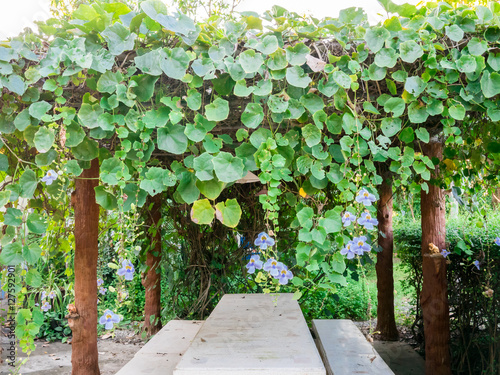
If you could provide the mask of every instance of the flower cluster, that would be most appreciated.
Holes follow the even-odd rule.
[[[278,279],[280,284],[284,285],[288,283],[293,277],[293,275],[286,265],[272,257],[267,260],[265,264],[260,260],[260,256],[257,254],[255,254],[250,257],[249,263],[246,266],[248,273],[253,274],[256,269],[263,269],[268,272],[273,278]],[[271,247],[275,244],[275,240],[266,233],[261,231],[254,242],[261,250],[265,250],[269,247]]]
[[[56,296],[56,294],[54,290],[53,290],[48,293],[46,291],[42,291],[40,295],[40,301],[42,304],[41,309],[45,312],[46,312],[52,308],[52,306],[50,302],[45,300],[47,297],[51,299],[54,299]],[[38,302],[36,305],[37,306],[39,306]]]
[[[349,227],[351,224],[356,222],[366,230],[374,230],[379,223],[377,219],[373,217],[371,213],[367,210],[361,214],[359,218],[351,212],[345,211],[342,217],[342,222],[344,227]],[[361,256],[365,253],[371,251],[371,247],[367,242],[367,236],[360,236],[354,238],[347,243],[344,248],[341,249],[340,253],[348,259],[352,259],[357,255]],[[376,202],[376,197],[363,187],[357,194],[355,199],[357,203],[362,203],[365,207],[372,206],[372,203]]]
[[[349,259],[353,259],[356,254],[361,256],[366,252],[371,252],[371,246],[366,242],[367,238],[365,236],[361,236],[355,238],[347,243],[345,247],[341,250],[341,254],[346,256],[348,260]]]

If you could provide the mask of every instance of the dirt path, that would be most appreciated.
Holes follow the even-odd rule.
[[[40,375],[71,375],[71,345],[56,342],[47,344],[43,341],[38,341],[36,350],[31,355],[26,364],[21,367],[21,374]],[[110,339],[106,340],[99,340],[98,344],[99,360],[101,375],[113,375],[129,361],[141,347],[142,343],[120,343]],[[10,374],[9,369],[4,362],[0,367],[0,374],[5,375]],[[19,358],[25,357],[24,353],[20,353]],[[5,347],[5,343],[1,346]]]

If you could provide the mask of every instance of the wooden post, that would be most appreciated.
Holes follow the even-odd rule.
[[[94,188],[98,185],[99,171],[99,162],[97,158],[91,161],[91,168],[84,170],[80,177],[76,180],[74,192],[72,196],[72,203],[75,213],[75,255],[74,259],[75,281],[74,289],[75,293],[75,306],[72,306],[68,319],[68,324],[72,331],[72,375],[100,375],[98,363],[97,332],[97,323],[98,319],[97,308],[97,271],[98,249],[99,207],[96,202]]]
[[[376,329],[384,340],[396,341],[399,336],[395,322],[394,305],[394,290],[393,267],[393,239],[392,216],[393,209],[392,188],[392,182],[390,174],[384,174],[384,179],[382,184],[378,186],[379,200],[377,215],[379,233],[378,238],[378,243],[383,251],[377,253],[376,273],[377,275],[377,288],[378,292],[377,297],[378,301],[377,308],[377,324]]]
[[[161,259],[161,253],[162,249],[161,240],[161,230],[160,226],[161,216],[161,207],[162,203],[161,194],[158,194],[151,198],[153,205],[151,210],[149,219],[150,227],[149,235],[150,239],[150,246],[147,252],[146,259],[147,270],[143,277],[142,283],[145,289],[145,301],[144,314],[145,318],[144,325],[144,330],[150,336],[156,334],[162,327],[160,318],[161,312],[161,275],[159,267]]]
[[[422,232],[423,284],[420,297],[424,323],[425,348],[426,362],[426,375],[451,375],[449,342],[450,335],[449,320],[449,308],[447,294],[446,261],[439,253],[445,246],[445,237],[446,233],[445,222],[445,200],[444,191],[437,186],[430,184],[428,193],[421,191],[421,224]],[[422,144],[423,153],[430,158],[442,159],[442,142],[432,138],[429,144]],[[434,178],[438,177],[439,171],[437,167],[432,176]]]

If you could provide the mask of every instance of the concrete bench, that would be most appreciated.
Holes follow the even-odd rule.
[[[172,320],[159,332],[142,348],[135,354],[134,358],[125,365],[116,375],[172,375],[175,368],[188,348],[194,338],[203,324],[203,321],[194,321]]]
[[[329,375],[369,374],[374,375],[395,375],[389,367],[352,321],[350,320],[313,320],[312,327],[317,339],[317,344],[328,374]]]

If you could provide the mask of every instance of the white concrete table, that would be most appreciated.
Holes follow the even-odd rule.
[[[234,295],[225,295],[198,332],[193,341],[174,370],[174,375],[222,375],[227,374],[250,375],[325,375],[326,371],[297,301],[292,299],[292,294],[267,295],[261,294],[238,294]]]

